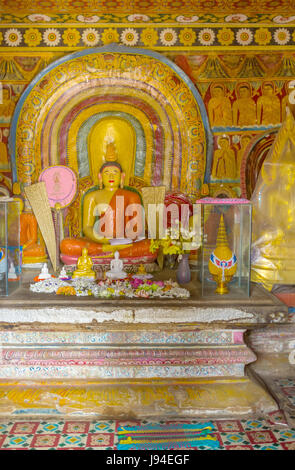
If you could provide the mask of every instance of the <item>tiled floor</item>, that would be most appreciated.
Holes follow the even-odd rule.
[[[101,450],[117,448],[118,438],[117,431],[119,427],[128,425],[137,426],[141,424],[155,423],[155,421],[145,420],[141,421],[122,421],[115,420],[111,421],[4,421],[0,422],[0,450],[24,449],[53,450],[57,449],[72,450],[76,449],[85,450],[92,449]],[[236,450],[240,449],[247,450],[295,450],[295,428],[290,428],[287,424],[283,413],[279,412],[270,415],[262,419],[224,420],[212,420],[214,427],[213,435],[220,441],[220,449]],[[201,422],[196,420],[180,422],[192,423]],[[164,421],[157,421],[164,425],[172,422]]]
[[[0,420],[0,450],[12,450],[16,449],[29,450],[112,450],[116,449],[119,441],[118,430],[121,426],[137,426],[151,424],[169,425],[179,423],[198,423],[209,420],[183,420],[175,421],[159,420],[123,421],[117,420],[85,421],[65,420],[67,421],[52,420],[44,421],[11,419],[11,420]],[[295,450],[295,379],[277,379],[273,383],[282,398],[282,403],[286,405],[283,411],[275,412],[265,416],[252,419],[241,419],[211,420],[213,427],[212,435],[216,437],[220,444],[219,450]],[[206,449],[206,447],[199,447],[199,449]],[[175,448],[179,450],[177,444]]]

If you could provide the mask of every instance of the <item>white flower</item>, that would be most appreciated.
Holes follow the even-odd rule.
[[[131,46],[133,46],[138,43],[139,36],[136,30],[132,28],[128,28],[124,30],[123,30],[121,34],[121,42],[126,45]]]
[[[171,28],[166,28],[162,30],[160,34],[160,39],[161,43],[165,46],[170,46],[175,44],[177,40],[177,34],[175,30]]]
[[[284,45],[288,43],[290,39],[291,36],[289,30],[285,28],[277,28],[274,34],[274,39],[276,43],[280,45]]]
[[[98,32],[93,28],[87,28],[89,29],[85,29],[82,35],[82,41],[88,46],[94,46],[98,44],[100,37]]]
[[[5,32],[4,37],[5,42],[10,46],[14,46],[14,47],[18,46],[21,42],[22,40],[22,36],[21,32],[18,29],[12,28],[10,29],[9,29]]]
[[[280,15],[281,16],[275,16],[277,17],[273,18],[273,22],[282,24],[289,23],[295,20],[295,16],[285,17],[284,17]]]
[[[195,22],[199,20],[199,17],[197,16],[185,16],[181,15],[181,16],[176,17],[176,21],[177,21],[181,23],[191,23]]]
[[[213,44],[215,39],[215,34],[213,30],[208,28],[205,28],[200,31],[198,35],[199,42],[203,45],[205,45],[209,46]]]
[[[99,21],[100,19],[100,17],[95,15],[91,16],[78,15],[77,18],[78,21],[85,23],[95,23]]]
[[[132,14],[127,17],[128,21],[132,22],[136,22],[149,21],[149,16],[142,14]]]
[[[241,28],[243,29],[239,29],[236,34],[236,38],[237,42],[241,45],[249,45],[253,40],[253,34],[251,30],[247,28]]]
[[[31,22],[49,22],[51,21],[51,17],[48,16],[43,14],[31,14],[33,15],[29,15],[28,18]]]
[[[243,22],[247,20],[248,18],[249,17],[243,14],[231,14],[233,15],[228,15],[225,19],[226,22]]]
[[[60,33],[57,29],[51,28],[46,30],[45,30],[43,34],[43,39],[47,46],[56,46],[59,44],[61,37]]]

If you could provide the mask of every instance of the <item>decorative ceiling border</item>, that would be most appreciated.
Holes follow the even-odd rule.
[[[259,26],[243,27],[229,27],[219,26],[201,27],[179,26],[175,27],[151,26],[141,26],[135,25],[131,27],[107,25],[106,27],[67,27],[63,26],[53,27],[42,26],[34,27],[14,27],[9,28],[0,26],[0,50],[33,48],[37,49],[48,48],[52,50],[54,48],[75,50],[86,47],[96,47],[114,43],[126,46],[158,49],[191,50],[223,48],[227,50],[241,48],[269,48],[274,49],[295,48],[295,26],[281,27],[263,27]]]
[[[152,24],[195,25],[200,24],[247,25],[259,25],[263,24],[274,25],[286,25],[295,23],[295,9],[289,14],[282,14],[274,13],[275,10],[270,13],[257,13],[257,11],[246,14],[242,13],[226,14],[225,12],[219,13],[213,12],[192,14],[191,10],[188,14],[174,14],[170,12],[163,14],[158,12],[144,13],[120,13],[100,12],[96,14],[89,14],[69,13],[58,13],[40,14],[36,13],[28,14],[10,13],[1,13],[0,21],[2,25],[8,25],[21,24],[25,25],[29,24],[34,25],[51,25],[55,24],[60,25],[64,24],[87,25],[93,25],[98,26],[105,23],[116,24],[130,24],[135,23],[148,24]]]

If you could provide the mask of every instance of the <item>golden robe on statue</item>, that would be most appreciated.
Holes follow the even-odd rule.
[[[286,120],[283,124],[271,149],[264,162],[252,197],[253,207],[253,221],[251,275],[252,281],[262,283],[269,291],[274,284],[294,284],[295,274],[295,148],[295,120],[289,111]]]

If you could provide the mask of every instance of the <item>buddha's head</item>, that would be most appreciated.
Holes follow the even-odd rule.
[[[241,99],[245,99],[250,97],[251,95],[251,93],[249,87],[245,85],[241,86],[240,85],[239,91],[239,95]]]
[[[212,87],[211,92],[212,97],[216,98],[220,98],[225,96],[224,87],[221,85],[214,85],[216,86]]]
[[[263,87],[263,95],[267,96],[271,96],[274,95],[274,88],[272,84],[270,83],[265,83]]]
[[[124,185],[125,174],[123,171],[121,165],[117,162],[113,161],[111,162],[105,162],[102,166],[98,175],[99,183],[100,187],[112,191],[116,190]]]

